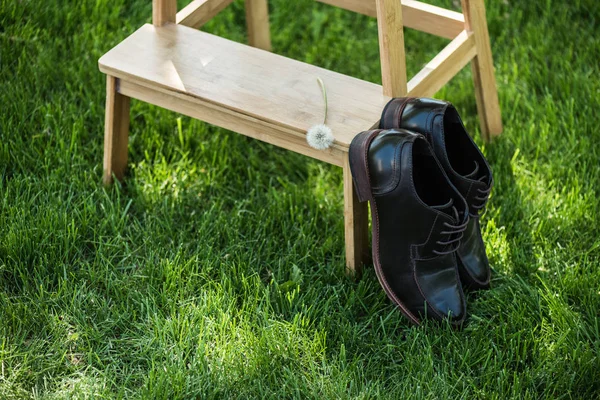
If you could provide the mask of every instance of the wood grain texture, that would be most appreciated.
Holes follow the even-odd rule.
[[[376,11],[375,0],[316,0],[320,2],[331,5],[354,12],[372,17],[376,17],[377,15]]]
[[[162,26],[168,23],[173,23],[176,21],[177,5],[176,0],[152,0],[152,7],[153,13],[152,18],[154,26]]]
[[[450,39],[455,38],[464,28],[464,19],[463,14],[425,3],[413,0],[401,0],[404,26],[438,36]],[[321,2],[373,17],[377,17],[376,0],[316,0]]]
[[[376,0],[379,41],[382,75],[383,91],[386,96],[397,97],[404,97],[407,93],[407,83],[406,66],[402,12],[402,6],[398,0]]]
[[[234,0],[194,0],[176,14],[176,23],[193,28],[199,28],[209,21],[229,5]]]
[[[268,3],[267,0],[245,0],[246,18],[249,45],[268,51],[271,51],[271,43],[269,17]]]
[[[344,198],[345,243],[346,263],[346,271],[348,275],[357,277],[361,275],[363,266],[370,258],[368,243],[368,207],[367,202],[362,203],[358,201],[350,168],[348,157],[344,157],[343,174]]]
[[[381,86],[290,59],[179,25],[170,24],[160,28],[145,25],[106,54],[99,61],[100,70],[107,74],[149,86],[189,95],[229,110],[288,129],[304,140],[306,131],[313,125],[322,122],[324,114],[321,92],[316,80],[319,76],[326,85],[329,103],[328,125],[332,128],[335,139],[333,146],[347,149],[352,139],[357,133],[371,128],[379,119],[381,110],[390,98],[383,95]]]
[[[438,91],[464,67],[472,60],[476,53],[474,36],[472,32],[463,31],[452,41],[417,74],[412,78],[408,84],[408,95],[412,97],[431,97]]]
[[[112,183],[113,175],[119,180],[123,178],[127,166],[128,148],[128,142],[130,99],[118,92],[118,81],[115,77],[107,76],[106,96],[104,149],[103,172],[103,183],[106,185]]]
[[[299,135],[296,131],[249,116],[189,95],[154,86],[145,86],[141,84],[123,80],[119,86],[120,94],[165,108],[253,138],[338,166],[343,166],[343,161],[347,156],[347,149],[334,146],[326,150],[317,150],[310,147],[303,136]]]
[[[478,112],[480,120],[482,135],[485,140],[489,140],[491,137],[499,135],[503,129],[496,82],[490,41],[487,24],[485,6],[483,0],[462,0],[463,11],[465,16],[465,29],[474,33],[477,56],[472,60],[472,71],[475,88]]]

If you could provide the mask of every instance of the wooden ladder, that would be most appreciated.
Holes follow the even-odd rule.
[[[234,0],[195,0],[177,13],[176,0],[153,0],[153,25],[146,24],[98,60],[100,69],[107,77],[103,182],[109,185],[114,178],[123,179],[127,163],[130,98],[134,98],[342,167],[343,172],[346,263],[348,273],[359,273],[364,262],[369,259],[367,205],[357,201],[348,160],[348,148],[355,135],[378,125],[381,111],[390,98],[404,96],[431,97],[471,61],[482,134],[486,140],[501,133],[502,127],[491,51],[483,0],[462,0],[463,14],[412,0],[316,0],[377,18],[383,86],[378,85],[270,53],[271,47],[267,0],[245,0],[249,46],[196,30],[230,4]],[[407,81],[403,26],[451,39],[450,43],[411,80]],[[328,124],[334,133],[335,141],[329,149],[321,151],[309,147],[305,139],[306,130],[323,119],[323,105],[316,77],[325,81],[329,100]]]

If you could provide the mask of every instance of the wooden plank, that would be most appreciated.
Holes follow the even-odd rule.
[[[112,183],[113,175],[120,180],[123,178],[127,165],[128,147],[128,141],[130,98],[118,93],[118,81],[115,77],[107,76],[106,97],[105,122],[104,152],[103,167],[103,183],[106,185]]]
[[[316,0],[320,2],[331,5],[354,12],[372,17],[376,17],[377,15],[375,3],[375,0]]]
[[[207,102],[293,131],[304,140],[306,131],[312,126],[323,121],[324,113],[322,96],[317,77],[323,80],[327,89],[329,109],[327,124],[331,127],[335,138],[334,145],[346,148],[357,133],[369,129],[379,120],[381,111],[390,98],[383,95],[381,86],[277,55],[180,25],[170,24],[159,29],[145,25],[106,54],[99,60],[100,70],[104,73],[152,87],[162,88],[196,97]]]
[[[468,62],[472,60],[476,53],[474,34],[464,31],[451,42],[419,72],[408,84],[409,97],[431,97],[438,91],[464,67]]]
[[[464,28],[464,17],[461,13],[449,10],[418,1],[412,0],[402,0],[404,19],[404,23],[406,27],[449,39],[455,38]]]
[[[209,21],[229,5],[234,0],[194,0],[189,4],[176,14],[176,20],[177,24],[195,28],[199,28]]]
[[[407,91],[406,61],[405,55],[402,10],[402,6],[398,0],[376,0],[380,52],[383,88],[384,95],[394,97],[401,97],[406,95]]]
[[[254,118],[202,100],[192,96],[156,87],[150,87],[130,81],[122,80],[119,86],[119,92],[124,95],[133,98],[185,115],[192,117],[223,128],[305,155],[309,157],[335,165],[342,166],[344,161],[347,157],[347,149],[336,145],[322,151],[311,148],[306,142],[305,138],[297,132],[271,123]]]
[[[450,39],[455,38],[464,28],[465,21],[463,14],[414,0],[401,0],[404,26],[438,36]],[[377,17],[376,0],[316,0],[318,1],[362,14],[373,17]]]
[[[267,51],[271,51],[271,43],[269,17],[268,3],[267,0],[246,0],[245,3],[247,28],[248,34],[248,41],[251,46],[262,49]]]
[[[152,0],[153,18],[153,26],[162,26],[168,23],[172,23],[176,21],[177,5],[176,0]]]
[[[358,200],[349,164],[348,157],[344,157],[343,170],[344,202],[345,240],[346,266],[346,273],[353,276],[359,276],[362,272],[362,268],[369,258],[368,235],[368,209],[367,202],[361,203]]]
[[[477,55],[472,62],[472,70],[475,88],[478,112],[480,120],[482,135],[485,140],[489,140],[493,136],[499,135],[503,129],[495,76],[492,53],[487,24],[485,6],[483,0],[462,0],[463,10],[465,17],[465,29],[473,32],[475,39],[475,43]]]

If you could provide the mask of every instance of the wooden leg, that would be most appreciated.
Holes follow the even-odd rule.
[[[380,53],[382,76],[382,82],[384,95],[392,97],[404,97],[407,93],[407,81],[405,51],[403,28],[402,5],[400,1],[396,0],[376,0],[376,4]]]
[[[247,28],[249,44],[254,47],[269,51],[272,49],[271,45],[270,30],[268,4],[267,0],[245,0]]]
[[[477,105],[481,126],[482,135],[485,140],[489,140],[491,137],[499,135],[503,130],[500,110],[490,42],[487,24],[485,6],[483,0],[462,0],[463,12],[465,16],[465,29],[475,32],[474,33],[477,54],[472,63],[472,70],[476,94]]]
[[[130,98],[122,95],[117,92],[118,79],[107,75],[107,87],[106,100],[105,123],[104,154],[103,181],[105,185],[112,184],[113,174],[119,180],[123,178],[127,163]]]
[[[368,236],[368,208],[366,202],[360,203],[356,194],[348,160],[343,167],[344,205],[345,231],[346,270],[349,275],[360,276],[363,264],[369,259]]]
[[[162,26],[168,23],[176,23],[177,4],[176,0],[152,0],[153,18],[153,26]]]

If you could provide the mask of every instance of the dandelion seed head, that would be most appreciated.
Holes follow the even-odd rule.
[[[331,129],[326,125],[322,124],[318,124],[313,126],[308,130],[306,138],[309,145],[314,148],[318,150],[324,150],[330,147],[334,140],[334,137]]]

